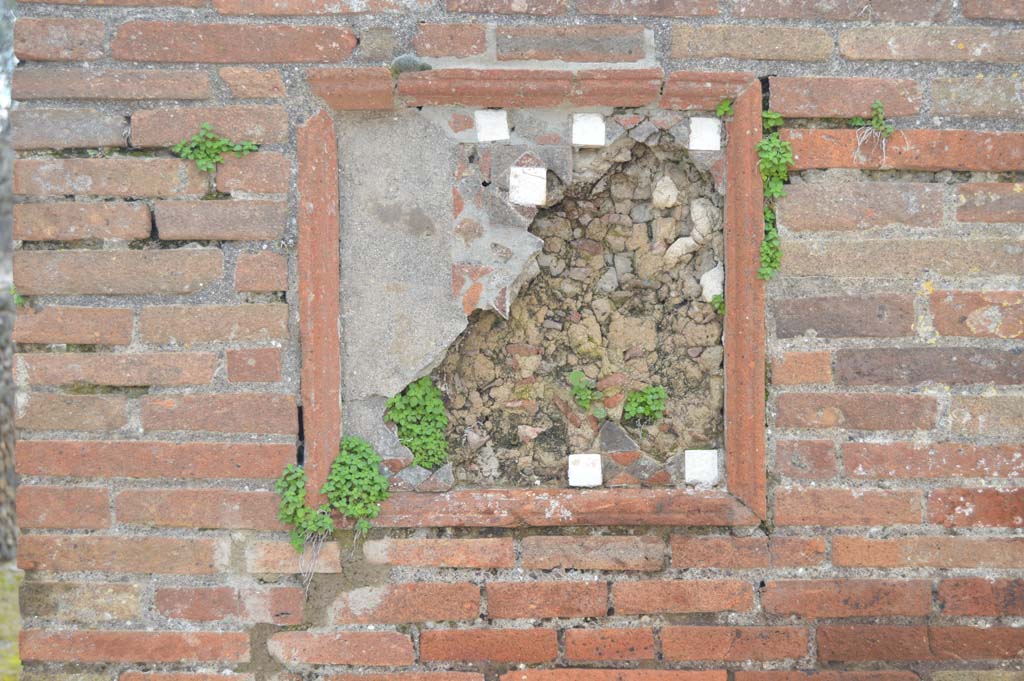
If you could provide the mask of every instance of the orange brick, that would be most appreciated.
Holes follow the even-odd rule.
[[[827,351],[816,351],[812,352],[786,352],[772,365],[772,383],[779,385],[827,384],[832,381],[831,354]]]

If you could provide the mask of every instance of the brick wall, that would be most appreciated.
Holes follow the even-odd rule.
[[[1021,679],[1024,656],[1024,389],[1024,224],[1023,10],[1017,0],[884,0],[819,3],[800,0],[463,0],[365,3],[310,0],[83,0],[72,3],[22,2],[14,41],[20,63],[14,77],[15,283],[29,302],[16,321],[18,513],[25,625],[21,643],[28,678],[204,681],[223,674],[246,679],[591,681]],[[785,116],[798,167],[778,214],[784,254],[782,273],[767,286],[767,509],[758,485],[745,485],[742,509],[718,499],[639,490],[627,504],[584,495],[556,499],[569,521],[552,520],[552,501],[522,489],[493,495],[406,498],[359,547],[331,542],[318,559],[307,599],[299,578],[300,564],[276,519],[272,481],[296,455],[301,401],[306,442],[335,439],[338,419],[318,368],[336,376],[337,339],[305,295],[337,274],[336,189],[320,171],[336,164],[331,121],[343,111],[442,105],[530,108],[633,107],[708,110],[743,84],[765,76],[770,106]],[[166,150],[208,120],[220,133],[261,143],[259,153],[223,164],[212,180]],[[899,129],[884,150],[844,124],[879,98]],[[432,62],[433,70],[391,75],[391,59],[408,51]],[[726,204],[750,200],[751,187],[732,186]]]

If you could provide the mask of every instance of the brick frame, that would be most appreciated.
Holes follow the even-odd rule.
[[[616,489],[584,490],[557,488],[455,490],[441,493],[393,492],[374,524],[379,527],[492,527],[604,525],[755,526],[766,517],[765,396],[766,333],[764,283],[756,277],[764,225],[762,184],[757,167],[756,145],[761,138],[761,83],[746,74],[682,73],[668,79],[661,105],[675,109],[701,109],[735,92],[734,117],[727,123],[724,224],[727,310],[725,320],[725,450],[728,492],[675,489]],[[308,472],[307,492],[316,504],[340,438],[340,333],[336,321],[340,289],[337,248],[323,248],[324,241],[338,242],[338,171],[334,125],[323,109],[300,127],[298,170],[299,216],[299,289],[305,465]],[[485,106],[528,107],[521,92],[509,93],[509,101],[498,100],[488,91]]]

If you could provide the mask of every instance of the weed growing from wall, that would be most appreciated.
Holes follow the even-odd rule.
[[[764,236],[761,247],[759,277],[766,280],[771,278],[779,269],[781,262],[780,240],[777,229],[775,208],[777,199],[785,195],[784,186],[789,180],[788,172],[793,163],[793,153],[791,144],[781,138],[777,129],[783,125],[783,119],[777,112],[763,111],[762,117],[764,136],[757,146],[759,158],[759,168],[763,183],[764,203]]]
[[[731,99],[723,99],[716,108],[716,115],[722,119],[730,117],[734,115],[733,102]]]
[[[399,441],[413,453],[413,464],[432,470],[437,469],[448,460],[448,447],[445,435],[448,424],[448,419],[440,390],[434,384],[429,377],[423,377],[412,383],[403,391],[388,400],[385,419],[397,425]]]
[[[725,300],[723,294],[717,294],[712,297],[710,303],[711,305],[718,315],[724,316],[725,312]]]
[[[23,296],[19,294],[14,284],[11,284],[10,289],[10,296],[14,305],[17,307],[24,307],[27,303],[27,299]]]
[[[628,393],[624,406],[623,419],[628,422],[635,423],[653,423],[662,419],[666,408],[667,392],[663,386],[649,386],[641,390],[635,390]]]
[[[869,119],[857,116],[850,119],[849,124],[857,129],[857,141],[856,154],[860,155],[862,146],[867,142],[872,140],[881,147],[883,165],[886,161],[888,140],[895,133],[895,127],[885,119],[884,106],[880,100],[875,100],[871,106],[871,115]]]
[[[237,157],[242,157],[258,149],[258,145],[251,141],[234,142],[213,132],[212,125],[204,122],[200,127],[200,131],[190,139],[184,140],[171,147],[172,153],[184,159],[192,159],[200,170],[209,173],[214,171],[223,160],[225,154],[232,153]]]
[[[278,509],[278,520],[291,527],[290,536],[291,543],[297,552],[302,552],[306,544],[320,545],[333,534],[335,528],[329,505],[324,504],[315,509],[308,505],[306,486],[307,479],[305,470],[296,465],[292,464],[286,467],[281,477],[276,481],[275,488],[280,497]]]
[[[607,417],[607,411],[600,402],[604,397],[604,393],[595,389],[595,382],[590,379],[580,370],[575,370],[570,373],[568,378],[572,392],[574,401],[585,411],[591,411],[596,418],[601,419]]]

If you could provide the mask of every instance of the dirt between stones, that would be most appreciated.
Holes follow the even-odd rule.
[[[432,376],[445,395],[450,419],[448,435],[456,484],[478,485],[566,484],[567,454],[601,450],[596,440],[602,421],[579,407],[573,400],[568,374],[579,369],[597,385],[609,421],[621,424],[656,468],[669,467],[685,448],[721,447],[723,434],[723,365],[722,320],[708,301],[711,292],[702,288],[701,277],[723,262],[722,195],[715,192],[710,177],[691,162],[687,151],[664,137],[653,147],[626,137],[610,146],[577,177],[587,177],[564,189],[563,200],[539,213],[529,230],[545,240],[539,274],[521,289],[507,321],[490,312],[477,312]],[[665,419],[652,425],[623,423],[623,404],[629,391],[663,385],[668,395]]]

